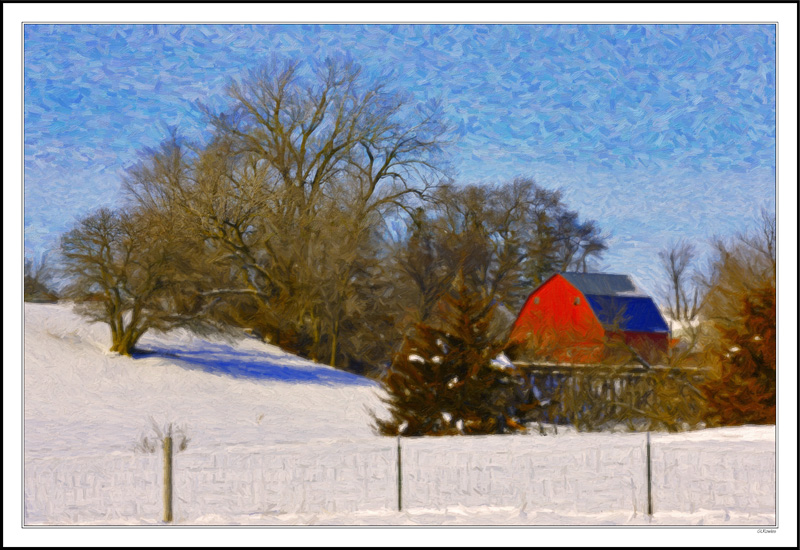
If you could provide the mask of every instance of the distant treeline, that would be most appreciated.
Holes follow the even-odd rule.
[[[110,324],[115,352],[128,353],[147,329],[185,325],[201,331],[214,326],[239,327],[295,353],[360,373],[390,361],[412,324],[429,320],[460,269],[473,289],[516,312],[531,288],[556,271],[583,269],[608,246],[596,223],[582,219],[565,205],[559,192],[543,189],[527,178],[493,185],[466,185],[450,178],[444,149],[449,132],[440,104],[419,105],[366,78],[355,64],[328,62],[312,67],[277,59],[229,86],[230,108],[222,114],[203,109],[215,132],[207,143],[189,143],[174,131],[157,150],[144,152],[140,163],[128,171],[124,181],[126,208],[93,212],[62,238],[62,252],[72,283],[64,295],[82,304],[83,313]]]

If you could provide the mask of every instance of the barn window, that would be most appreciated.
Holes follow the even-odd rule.
[[[575,297],[573,302],[576,306],[580,304],[580,299],[579,297]]]
[[[540,301],[539,297],[535,297],[534,300],[534,304],[539,304],[539,300]]]

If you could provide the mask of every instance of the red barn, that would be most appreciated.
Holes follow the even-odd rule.
[[[666,352],[669,339],[669,327],[651,298],[639,290],[628,276],[596,273],[559,273],[546,280],[527,299],[511,330],[510,340],[525,346],[538,358],[566,363],[593,363],[609,359],[610,349],[634,350],[642,357],[651,359],[657,354]]]

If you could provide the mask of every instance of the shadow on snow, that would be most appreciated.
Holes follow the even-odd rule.
[[[308,364],[302,359],[271,356],[267,353],[249,350],[245,351],[221,344],[206,344],[203,350],[177,347],[161,347],[157,345],[148,345],[148,349],[137,349],[132,352],[132,358],[158,357],[172,360],[179,366],[192,370],[200,370],[218,375],[226,375],[237,378],[280,381],[294,383],[314,383],[328,385],[370,386],[375,384],[371,380],[357,375],[325,366]],[[306,364],[291,365],[295,360]]]

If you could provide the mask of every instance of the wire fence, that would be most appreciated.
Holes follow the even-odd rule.
[[[512,507],[516,509],[557,511],[575,515],[605,512],[647,513],[648,488],[646,434],[563,434],[557,436],[530,435],[418,438],[401,438],[402,468],[398,468],[398,443],[392,439],[320,441],[249,448],[190,449],[174,456],[174,521],[191,522],[206,517],[229,518],[308,513],[337,514],[378,510],[443,509],[450,507]],[[653,513],[693,513],[704,510],[723,510],[756,514],[775,514],[775,462],[774,435],[750,440],[730,436],[711,438],[688,434],[653,434],[651,454]],[[160,523],[162,516],[162,488],[164,476],[160,454],[140,455],[125,455],[27,460],[24,473],[25,524],[103,524]]]

